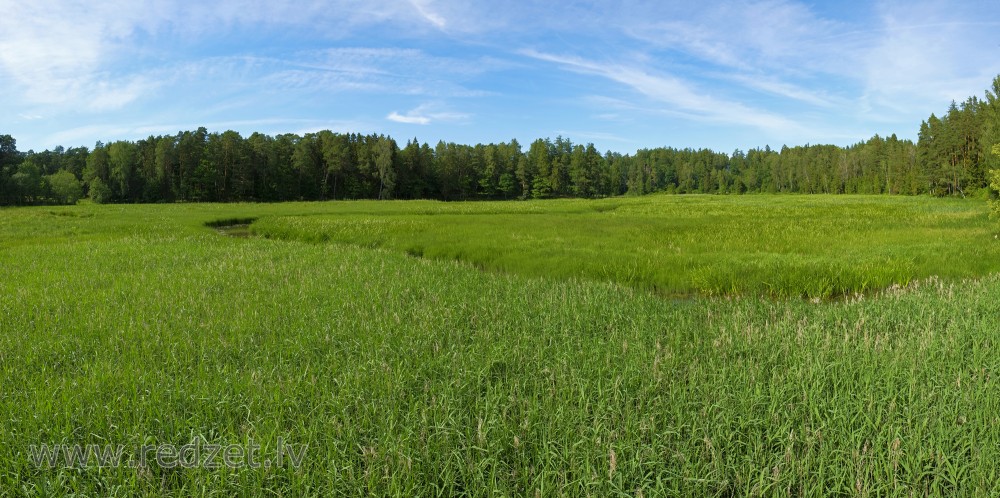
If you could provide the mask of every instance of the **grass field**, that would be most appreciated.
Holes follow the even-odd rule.
[[[497,496],[980,496],[1000,493],[1000,350],[1000,242],[981,202],[921,198],[792,196],[690,197],[505,203],[368,202],[258,205],[82,206],[0,209],[0,495],[53,496],[334,496],[338,495]],[[306,449],[301,464],[265,468],[49,467],[33,462],[28,448],[42,444],[118,444],[133,448],[191,443],[261,445],[261,454],[273,454],[279,439]],[[205,223],[250,219],[253,238],[224,237]]]
[[[709,196],[659,196],[582,202],[577,200],[525,203],[441,204],[396,203],[378,211],[350,207],[312,216],[268,216],[253,224],[251,230],[266,237],[317,242],[331,241],[370,247],[383,247],[426,258],[467,261],[478,267],[542,277],[584,277],[646,288],[668,296],[692,294],[824,298],[863,293],[932,276],[972,277],[1000,270],[1000,244],[988,243],[998,228],[987,219],[986,208],[962,201],[846,196],[755,196],[724,198]]]

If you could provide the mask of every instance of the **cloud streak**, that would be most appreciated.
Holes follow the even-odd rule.
[[[687,76],[710,82],[714,88],[723,88],[738,103],[771,98],[763,108],[773,109],[783,117],[799,116],[798,120],[827,122],[826,127],[857,127],[859,122],[869,123],[852,134],[869,135],[885,123],[910,124],[906,129],[895,130],[907,136],[930,111],[943,108],[951,99],[962,100],[981,91],[1000,70],[1000,58],[975,56],[998,46],[995,34],[1000,22],[983,19],[982,6],[921,0],[914,2],[883,1],[855,6],[839,5],[838,10],[859,8],[855,19],[833,18],[804,3],[787,0],[736,0],[716,3],[683,18],[662,21],[653,16],[622,29],[631,38],[646,46],[646,52],[659,62],[690,60]]]
[[[665,110],[681,113],[690,119],[710,121],[727,124],[749,125],[773,132],[797,130],[800,126],[793,121],[760,109],[755,109],[740,103],[717,98],[697,90],[694,86],[677,77],[662,75],[655,75],[642,68],[616,63],[599,63],[575,57],[562,56],[544,53],[529,49],[522,51],[523,55],[543,61],[554,63],[570,71],[599,76],[625,86],[657,102],[668,105]]]
[[[903,6],[885,4],[879,12],[878,39],[858,65],[861,73],[857,75],[864,83],[863,100],[875,106],[875,112],[886,110],[904,115],[913,113],[914,102],[936,102],[938,108],[942,108],[951,100],[962,100],[974,94],[982,94],[972,89],[985,89],[994,76],[1000,71],[1000,60],[995,57],[977,57],[973,55],[984,47],[992,47],[996,53],[997,39],[995,33],[1000,23],[975,21],[962,16],[961,6],[928,2],[913,2]],[[926,24],[927,19],[940,20],[932,25]],[[974,11],[966,15],[977,15]]]
[[[430,3],[428,0],[410,0],[410,3],[417,12],[426,20],[436,27],[440,29],[446,28],[448,23],[443,17],[431,10]]]
[[[385,118],[390,121],[403,124],[418,125],[427,125],[440,122],[451,123],[468,120],[471,116],[467,114],[448,111],[435,104],[423,104],[403,114],[393,111]]]
[[[321,92],[357,91],[362,92],[428,96],[438,98],[461,98],[484,97],[488,92],[467,86],[490,72],[503,71],[510,64],[494,58],[482,57],[469,60],[431,55],[419,49],[396,49],[353,47],[339,48],[301,53],[285,58],[256,58],[233,62],[257,66],[255,70],[263,72],[264,84],[280,88]]]
[[[318,32],[317,36],[336,39],[338,33],[347,33],[382,23],[416,27],[427,26],[444,28],[446,20],[434,12],[428,0],[346,0],[316,3],[224,0],[197,4],[175,1],[129,0],[110,0],[97,3],[53,0],[16,1],[0,0],[0,69],[14,83],[14,87],[2,89],[20,95],[27,104],[71,106],[89,100],[83,107],[99,111],[128,104],[156,90],[158,86],[122,67],[134,66],[135,58],[144,56],[133,48],[136,38],[211,37],[220,30],[229,31],[245,27],[283,32],[292,29]],[[420,14],[416,17],[407,14],[414,11]]]
[[[429,117],[413,114],[412,111],[406,115],[399,114],[398,112],[393,111],[385,118],[390,121],[405,124],[427,125],[431,123],[431,119]]]

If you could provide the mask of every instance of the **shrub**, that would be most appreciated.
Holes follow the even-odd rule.
[[[83,195],[82,183],[69,171],[63,169],[54,174],[47,176],[46,179],[51,189],[52,196],[56,202],[64,204],[75,204]]]
[[[89,182],[89,195],[92,201],[99,204],[107,203],[111,201],[112,193],[110,187],[99,178],[95,178]]]

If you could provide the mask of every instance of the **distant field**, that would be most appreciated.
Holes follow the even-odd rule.
[[[721,197],[695,196],[509,203],[363,202],[256,205],[79,206],[0,209],[0,494],[31,496],[326,496],[366,494],[416,496],[982,496],[1000,493],[1000,351],[1000,243],[982,202],[920,198],[776,196]],[[260,444],[263,455],[274,453],[278,439],[306,447],[302,465],[264,468],[49,468],[32,463],[28,447],[41,444],[120,444],[130,448],[171,444]],[[253,218],[251,238],[224,237],[205,223]]]
[[[523,203],[442,204],[438,203],[400,203],[375,214],[350,207],[312,216],[264,216],[250,228],[264,237],[353,244],[368,247],[383,247],[422,257],[468,261],[478,267],[544,277],[583,277],[652,289],[664,295],[766,295],[774,297],[828,298],[868,292],[929,277],[972,277],[1000,270],[1000,244],[993,241],[997,229],[981,202],[919,198],[847,196],[655,196],[594,201],[575,200]]]

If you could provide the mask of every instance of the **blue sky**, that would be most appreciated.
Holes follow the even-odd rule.
[[[299,133],[321,130],[389,134],[401,142],[414,137],[433,144],[440,140],[470,144],[564,136],[578,143],[592,142],[600,149],[630,153],[645,147],[706,147],[725,152],[756,147],[824,143],[847,145],[877,134],[915,139],[920,120],[972,95],[982,96],[1000,70],[1000,15],[994,2],[894,1],[595,1],[591,2],[422,0],[262,0],[197,2],[166,0],[0,0],[0,134],[13,134],[20,150],[95,144],[97,140],[137,139],[205,126],[211,131]]]

